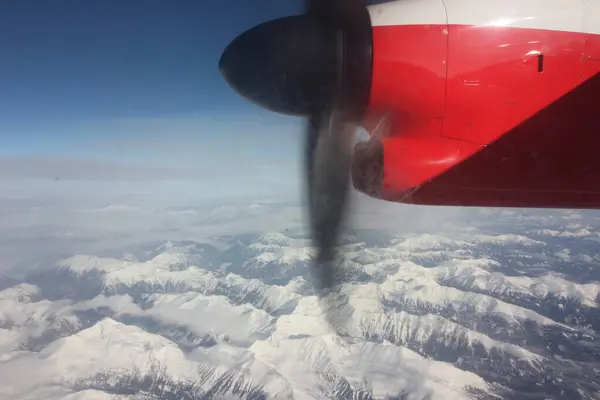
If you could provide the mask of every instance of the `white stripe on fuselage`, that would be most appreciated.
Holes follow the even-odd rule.
[[[600,34],[600,0],[583,0],[584,4],[584,9],[585,11],[583,21],[584,19],[584,32],[589,33]]]
[[[386,3],[369,6],[373,26],[408,25],[437,24],[497,26],[579,32],[600,34],[600,0],[397,0]]]
[[[444,4],[442,0],[398,0],[371,6],[368,7],[371,18],[372,26],[379,26],[408,25],[439,24],[447,24],[447,19]]]

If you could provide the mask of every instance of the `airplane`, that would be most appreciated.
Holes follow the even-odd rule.
[[[322,288],[332,288],[336,268],[330,267],[344,214],[349,183],[357,190],[386,201],[423,205],[600,209],[600,0],[399,0],[370,5],[360,0],[307,0],[304,14],[284,17],[257,26],[236,37],[224,51],[218,64],[222,75],[236,93],[269,110],[290,115],[307,117],[305,170],[312,235],[319,250],[317,260]],[[354,144],[351,139],[360,125],[369,133],[369,140]]]

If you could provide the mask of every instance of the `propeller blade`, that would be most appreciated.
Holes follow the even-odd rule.
[[[334,288],[341,282],[343,271],[337,257],[339,238],[346,211],[348,199],[353,142],[357,124],[361,121],[369,102],[372,75],[372,26],[364,0],[305,0],[306,14],[272,20],[253,28],[236,37],[224,51],[219,62],[219,69],[226,80],[239,94],[264,108],[284,114],[308,117],[304,166],[308,205],[307,210],[313,243],[318,251],[310,272],[322,298],[330,298]],[[331,325],[333,320],[331,303],[326,303],[324,311]]]
[[[347,211],[350,179],[353,141],[357,126],[339,110],[332,110],[315,117],[310,118],[306,126],[305,176],[306,180],[309,223],[313,240],[317,253],[311,268],[311,276],[323,302],[322,306],[328,323],[334,328],[333,320],[337,320],[333,294],[337,286],[343,283],[343,266],[337,257],[342,226]]]

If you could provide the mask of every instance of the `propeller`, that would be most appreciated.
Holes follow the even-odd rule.
[[[340,235],[347,209],[354,136],[366,110],[370,93],[372,68],[372,30],[370,18],[364,0],[305,0],[305,14],[279,18],[254,27],[235,38],[224,51],[219,62],[219,68],[224,78],[237,93],[249,100],[269,110],[283,114],[306,117],[304,167],[307,211],[313,244],[318,250],[310,272],[322,298],[331,298],[335,286],[339,284],[342,272],[336,261]],[[325,313],[329,322],[333,324],[333,316],[329,310]],[[325,304],[326,310],[332,309],[331,304]]]

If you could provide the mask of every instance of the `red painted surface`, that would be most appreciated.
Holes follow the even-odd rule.
[[[441,132],[441,119],[444,114],[446,92],[447,32],[445,26],[435,25],[407,25],[403,26],[381,26],[373,28],[374,56],[373,61],[374,65],[370,105],[371,109],[391,109],[395,111],[394,131],[401,131],[404,136],[413,134],[421,136],[426,133],[438,136]],[[431,118],[438,118],[440,123],[430,123]]]
[[[379,196],[388,200],[420,204],[486,206],[600,208],[600,36],[569,32],[499,27],[426,25],[374,27],[374,69],[371,108],[393,110],[394,117],[388,136],[382,139],[384,146],[384,176]],[[543,55],[543,70],[539,71],[538,54]]]
[[[448,67],[447,100],[443,136],[484,144],[490,143],[576,87],[580,80],[580,60],[583,47],[582,34],[578,33],[503,27],[449,26],[449,51],[452,57]],[[539,56],[543,56],[543,71],[539,72]]]
[[[584,42],[583,46],[582,65],[582,71],[581,69],[582,78],[586,79],[592,76],[600,70],[600,35],[585,34],[583,37]]]

